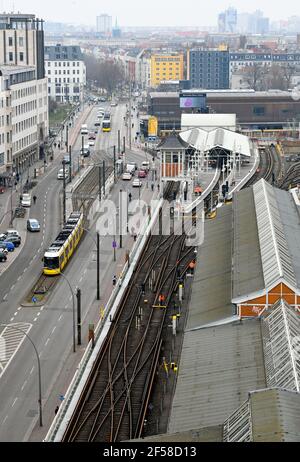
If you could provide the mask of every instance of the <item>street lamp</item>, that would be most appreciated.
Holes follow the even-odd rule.
[[[97,282],[97,300],[100,300],[100,237],[99,232],[96,233],[97,237],[97,240],[95,240],[91,232],[91,231],[88,230],[84,228],[83,229],[89,236],[93,241],[95,243],[97,250],[97,276],[96,274]]]
[[[19,328],[12,325],[0,324],[1,327],[3,327],[16,330],[24,334],[28,340],[29,340],[33,347],[37,358],[38,363],[38,367],[39,397],[38,401],[39,405],[39,422],[41,428],[43,426],[42,411],[42,394],[41,373],[41,367],[39,354],[36,347],[34,343],[30,337],[26,332]]]

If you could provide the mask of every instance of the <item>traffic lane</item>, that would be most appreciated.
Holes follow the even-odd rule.
[[[66,287],[66,281],[61,280],[49,302],[38,317],[30,334],[38,349],[42,360],[43,388],[43,400],[47,399],[55,382],[55,378],[63,368],[64,364],[63,357],[69,353],[72,344],[73,332],[73,324],[72,297],[71,293]],[[4,422],[0,431],[0,439],[4,442],[7,438],[11,441],[21,441],[24,437],[24,428],[28,430],[28,425],[33,426],[37,419],[37,394],[31,393],[36,387],[37,379],[33,376],[34,368],[32,354],[28,349],[22,348],[17,354],[18,363],[17,376],[12,366],[4,373],[5,381],[0,381],[0,395],[7,397],[7,405],[0,411],[0,422]],[[87,343],[87,325],[89,321],[89,310],[94,298],[91,294],[96,294],[95,268],[95,246],[92,240],[86,237],[78,249],[78,256],[70,261],[65,274],[71,280],[74,287],[79,286],[84,287],[82,294],[82,305],[83,327],[82,336],[83,342]],[[101,287],[102,287],[110,266],[112,258],[112,251],[103,254],[103,250],[110,248],[111,237],[102,239],[101,271]],[[118,191],[111,195],[117,200]],[[121,271],[126,261],[120,263],[120,271]],[[19,320],[29,321],[26,317]],[[13,379],[14,386],[10,386]],[[126,239],[123,244],[127,245]]]
[[[11,319],[11,314],[19,305],[38,277],[42,270],[42,260],[43,253],[55,237],[58,231],[60,218],[59,199],[60,191],[54,183],[49,191],[44,201],[40,201],[34,207],[40,211],[35,213],[35,218],[40,219],[41,227],[40,233],[29,233],[22,251],[18,258],[5,273],[1,276],[0,298],[2,302],[0,306],[4,303],[7,319]],[[6,300],[3,302],[4,296]],[[7,298],[5,296],[8,292]]]

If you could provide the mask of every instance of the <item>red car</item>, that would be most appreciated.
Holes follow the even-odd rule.
[[[138,178],[146,178],[147,174],[146,171],[142,170],[141,169],[138,173]]]
[[[96,134],[94,133],[90,133],[88,139],[91,140],[95,140],[96,138]]]

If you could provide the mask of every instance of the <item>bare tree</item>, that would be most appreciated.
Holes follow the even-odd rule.
[[[262,90],[264,86],[264,81],[266,73],[266,71],[265,67],[257,63],[255,63],[251,66],[247,66],[243,69],[243,73],[245,81],[246,81],[250,88],[254,89],[256,91]]]
[[[125,76],[121,65],[113,61],[109,60],[99,61],[93,56],[89,55],[85,55],[84,58],[87,70],[87,79],[93,82],[97,87],[106,89],[109,94],[110,94],[125,80]]]

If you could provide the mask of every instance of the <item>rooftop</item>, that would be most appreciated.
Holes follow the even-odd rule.
[[[83,60],[83,55],[80,46],[65,46],[58,44],[55,46],[45,46],[45,59],[46,61],[69,60]]]

